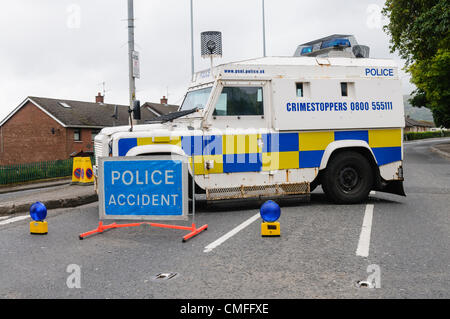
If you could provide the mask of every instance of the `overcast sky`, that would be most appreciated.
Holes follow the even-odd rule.
[[[17,0],[0,2],[0,120],[28,96],[36,96],[87,101],[95,101],[94,96],[103,90],[101,82],[106,82],[106,103],[128,104],[127,5],[127,0]],[[379,13],[385,1],[369,0],[266,0],[266,48],[268,56],[292,56],[297,46],[302,43],[335,33],[354,34],[358,42],[370,46],[372,58],[394,58],[403,67],[403,61],[389,51],[389,39],[381,27],[385,23]],[[158,102],[163,95],[169,95],[169,103],[180,104],[190,79],[191,68],[189,0],[135,0],[135,32],[136,50],[140,52],[141,68],[141,78],[136,81],[137,98],[143,101]],[[223,35],[223,58],[215,63],[221,63],[263,56],[261,0],[194,0],[194,41],[196,71],[208,68],[210,62],[202,60],[200,53],[200,32],[210,30],[221,31]],[[404,94],[410,93],[413,88],[405,72],[400,72]]]

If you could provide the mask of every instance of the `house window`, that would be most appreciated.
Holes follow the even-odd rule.
[[[74,141],[81,141],[81,129],[74,129]]]
[[[341,96],[346,97],[348,96],[348,83],[346,82],[342,82],[340,83],[341,85]]]
[[[262,115],[264,114],[263,105],[263,91],[262,87],[224,87],[215,108],[213,115],[218,116],[249,116]]]
[[[296,83],[296,96],[298,97],[302,97],[304,96],[303,83]]]
[[[94,142],[95,138],[95,136],[99,134],[100,132],[100,130],[92,130],[91,133],[92,142]]]

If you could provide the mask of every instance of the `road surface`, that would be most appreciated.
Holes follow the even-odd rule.
[[[0,298],[450,298],[450,160],[430,151],[430,145],[443,142],[434,140],[405,144],[405,186],[407,198],[381,193],[371,194],[367,203],[356,205],[335,205],[328,202],[319,188],[312,194],[310,203],[295,202],[283,203],[281,219],[281,238],[261,238],[260,231],[259,206],[252,202],[240,203],[231,208],[216,206],[200,208],[196,216],[197,225],[209,224],[208,230],[186,243],[181,242],[184,231],[145,227],[112,230],[80,241],[77,235],[97,227],[99,206],[95,203],[76,208],[49,211],[49,234],[45,236],[33,236],[29,234],[29,218],[10,222],[8,217],[0,219]],[[174,277],[168,280],[154,278],[160,273],[177,273]],[[358,281],[369,281],[373,288],[358,287]]]

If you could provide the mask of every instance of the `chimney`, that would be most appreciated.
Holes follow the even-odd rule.
[[[164,95],[160,100],[160,104],[168,104],[168,100]]]
[[[99,92],[97,96],[95,98],[96,103],[104,103],[104,96],[102,96],[100,92]]]

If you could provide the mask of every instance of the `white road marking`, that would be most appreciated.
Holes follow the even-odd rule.
[[[218,246],[248,226],[255,221],[260,218],[260,213],[258,213],[253,216],[242,223],[227,233],[215,241],[211,243],[205,247],[204,252],[207,253],[211,251]]]
[[[368,257],[369,253],[370,239],[371,235],[371,231],[374,205],[372,204],[367,204],[366,207],[363,222],[358,245],[356,252],[356,256]]]
[[[370,195],[375,195],[376,193],[376,191],[372,191],[374,190],[370,191]]]
[[[10,218],[10,216],[0,216],[0,220],[4,220],[5,219]]]
[[[24,216],[19,216],[11,218],[1,221],[0,220],[0,225],[4,225],[19,221],[30,218],[30,216],[28,215],[22,215]]]

